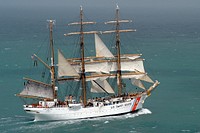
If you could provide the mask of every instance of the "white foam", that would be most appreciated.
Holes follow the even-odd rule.
[[[186,129],[180,131],[184,132],[190,132],[190,130],[184,130]]]
[[[101,117],[89,119],[81,119],[84,121],[103,121],[103,122],[112,120],[121,119],[133,118],[141,115],[147,114],[151,114],[153,113],[149,110],[144,108],[135,113],[130,113],[122,115],[114,116]]]
[[[110,123],[109,122],[109,121],[105,121],[104,124]]]
[[[137,133],[137,131],[128,131],[131,133]]]
[[[10,48],[4,48],[4,50],[7,50],[5,51],[12,49]]]

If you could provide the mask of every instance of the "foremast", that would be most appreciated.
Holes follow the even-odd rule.
[[[55,70],[54,54],[53,37],[53,25],[55,24],[55,20],[47,20],[49,24],[48,23],[49,29],[49,36],[50,44],[49,42],[50,50],[50,55],[51,61],[50,65],[46,63],[40,58],[35,54],[32,55],[32,59],[36,60],[36,59],[42,63],[45,67],[49,69],[51,76],[51,83],[49,84],[36,80],[29,78],[24,77],[25,80],[27,80],[27,83],[25,84],[25,88],[18,94],[15,95],[21,97],[25,98],[40,99],[42,100],[46,99],[50,100],[57,99],[57,89],[56,85]]]
[[[114,24],[116,25],[116,29],[112,31],[106,31],[102,33],[114,33],[112,32],[116,33],[116,45],[115,43],[117,55],[116,59],[117,65],[117,81],[118,91],[118,95],[119,97],[122,93],[122,80],[121,65],[121,57],[120,42],[120,32],[130,32],[137,31],[132,29],[124,30],[120,30],[120,23],[129,22],[133,22],[129,20],[120,20],[119,13],[120,15],[119,11],[119,7],[117,4],[116,11],[116,17],[114,21],[109,21],[104,24]]]
[[[80,35],[80,42],[81,58],[81,70],[80,77],[82,89],[82,98],[81,96],[83,103],[84,108],[87,104],[87,98],[86,83],[86,79],[85,64],[85,60],[84,45],[84,34],[94,34],[98,32],[94,31],[84,32],[84,28],[83,26],[87,24],[94,24],[97,22],[84,22],[83,19],[84,19],[83,16],[84,18],[83,13],[83,9],[81,5],[80,8],[80,22],[76,22],[68,24],[69,25],[80,25],[80,32],[74,32],[66,34],[63,35],[67,36],[72,35],[76,35],[76,34]]]
[[[49,34],[50,39],[50,43],[51,55],[51,64],[50,68],[51,78],[51,83],[53,91],[53,98],[56,99],[57,99],[57,90],[56,86],[55,71],[55,65],[54,67],[55,62],[54,53],[53,38],[53,25],[55,24],[55,20],[48,20],[49,24],[49,28],[50,36]]]

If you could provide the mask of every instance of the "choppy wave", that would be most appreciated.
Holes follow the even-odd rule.
[[[8,47],[3,49],[6,50],[6,51],[12,49]]]

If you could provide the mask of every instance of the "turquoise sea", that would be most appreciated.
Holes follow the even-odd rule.
[[[44,48],[48,42],[48,32],[46,20],[55,18],[56,22],[54,35],[55,45],[56,48],[62,47],[62,51],[66,51],[65,55],[70,54],[71,50],[66,47],[72,42],[72,38],[68,39],[62,35],[72,30],[65,25],[70,22],[77,20],[79,12],[79,6],[82,5],[85,12],[86,20],[93,20],[98,22],[97,26],[91,28],[107,29],[107,26],[103,26],[103,22],[114,18],[115,8],[115,1],[109,2],[104,0],[100,2],[96,1],[77,1],[72,2],[68,0],[50,1],[45,0],[41,1],[31,1],[20,0],[14,3],[10,0],[6,1],[0,0],[0,92],[0,133],[19,133],[23,132],[30,133],[40,132],[45,133],[63,133],[61,132],[74,133],[78,132],[85,133],[93,132],[102,133],[183,133],[200,133],[200,38],[200,3],[196,0],[187,1],[175,0],[174,1],[168,0],[161,2],[157,0],[131,1],[132,0],[122,1],[117,1],[120,7],[121,15],[121,19],[133,19],[134,23],[128,25],[138,30],[137,32],[131,33],[127,36],[121,35],[122,45],[126,45],[126,50],[138,53],[142,53],[145,60],[145,67],[148,73],[161,82],[159,86],[146,101],[143,109],[136,113],[119,116],[114,116],[103,118],[76,120],[53,122],[33,122],[33,118],[24,112],[22,108],[23,102],[20,98],[14,96],[14,94],[19,93],[23,86],[23,77],[28,75],[37,76],[37,73],[32,72],[33,64],[31,57],[32,54],[37,53],[41,56],[46,54]],[[106,45],[111,41],[106,37],[101,36]],[[89,47],[87,50],[93,52]],[[90,39],[88,43],[93,43]]]

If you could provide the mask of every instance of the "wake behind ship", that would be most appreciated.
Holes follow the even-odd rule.
[[[35,117],[35,121],[67,120],[72,119],[78,119],[98,117],[123,114],[136,111],[142,108],[145,100],[159,84],[158,80],[154,81],[147,75],[143,65],[143,59],[141,58],[141,54],[121,54],[121,50],[120,33],[125,32],[132,32],[137,31],[132,29],[120,29],[120,23],[128,23],[132,21],[128,20],[121,20],[119,17],[119,8],[117,5],[115,20],[106,22],[105,24],[111,24],[115,25],[115,29],[110,31],[84,31],[84,26],[90,24],[96,24],[96,22],[84,22],[82,6],[80,9],[80,21],[72,23],[68,25],[76,25],[80,26],[80,31],[64,34],[65,36],[78,35],[80,36],[80,42],[79,47],[81,56],[73,58],[65,58],[61,50],[58,50],[58,60],[57,64],[55,63],[53,37],[53,26],[55,22],[54,20],[49,20],[50,42],[50,57],[51,61],[50,65],[34,54],[33,57],[39,61],[48,69],[51,76],[50,79],[50,84],[29,78],[23,78],[26,80],[25,87],[17,96],[27,99],[37,99],[36,103],[25,104],[24,109],[27,113],[31,114]],[[75,91],[80,91],[81,95],[77,96],[67,95],[62,101],[58,96],[59,90],[58,85],[64,82],[80,82],[80,87],[73,86]],[[85,44],[84,39],[86,34],[94,34],[95,49],[96,55],[89,57],[85,57]],[[113,54],[107,47],[98,35],[99,33],[103,34],[115,34],[115,39],[116,55]],[[134,86],[141,88],[141,91],[126,92],[125,80],[131,81]],[[97,97],[97,94],[101,94],[104,93],[104,97]],[[94,94],[96,97],[89,96],[88,92],[90,89],[90,94]],[[115,81],[115,85],[111,84],[109,80]],[[143,82],[147,82],[144,86]],[[150,86],[145,87],[146,84]]]

